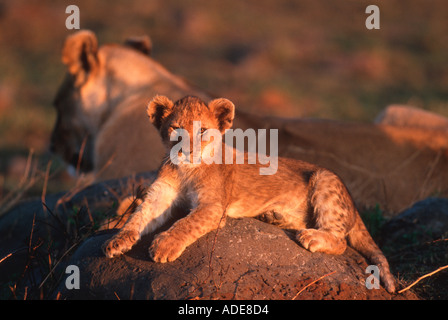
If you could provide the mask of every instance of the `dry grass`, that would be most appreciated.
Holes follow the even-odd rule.
[[[328,276],[332,275],[332,274],[336,273],[336,271],[332,271],[334,272],[331,272],[322,276],[311,282],[302,288],[292,299],[292,300],[296,300],[297,297],[304,291],[309,287],[316,283],[317,282]]]
[[[33,186],[38,178],[37,175],[37,169],[35,165],[32,165],[32,160],[34,151],[31,149],[28,156],[26,164],[25,171],[21,179],[15,188],[7,193],[6,195],[0,197],[0,217],[18,203],[28,189],[29,189]]]
[[[415,285],[420,282],[420,281],[433,275],[443,270],[448,268],[448,265],[441,267],[435,270],[420,277],[410,285],[403,289],[398,291],[398,294],[400,294],[410,289]]]

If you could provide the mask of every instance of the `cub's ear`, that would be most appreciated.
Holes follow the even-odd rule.
[[[98,52],[98,44],[97,39],[94,33],[88,30],[81,30],[67,37],[62,52],[62,62],[68,67],[68,72],[74,76],[76,80],[76,84],[80,85],[86,81],[89,75],[97,69],[98,63],[97,50]]]
[[[171,110],[173,106],[173,102],[165,96],[158,95],[153,98],[153,100],[148,104],[147,111],[150,120],[159,131],[165,118],[169,115]]]
[[[235,112],[235,107],[233,103],[229,100],[224,98],[221,98],[210,101],[208,106],[215,116],[218,121],[219,129],[223,134],[226,129],[228,129],[232,127]]]
[[[139,36],[131,37],[125,40],[125,45],[143,53],[144,54],[149,56],[151,52],[152,48],[152,43],[150,37],[146,35],[142,36]]]

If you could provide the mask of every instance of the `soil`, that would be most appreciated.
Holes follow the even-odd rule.
[[[111,260],[105,257],[100,248],[103,242],[112,236],[113,232],[102,233],[88,239],[76,252],[68,263],[80,267],[81,282],[79,290],[67,290],[63,281],[55,293],[59,299],[138,299],[174,300],[183,299],[207,299],[258,300],[273,299],[277,300],[310,299],[316,300],[377,299],[417,299],[416,295],[408,291],[401,295],[391,295],[383,289],[367,289],[365,283],[368,276],[365,272],[367,263],[358,253],[349,248],[343,255],[337,256],[308,252],[291,239],[291,235],[276,227],[254,219],[229,219],[225,227],[218,232],[211,232],[189,247],[179,259],[171,263],[163,264],[154,263],[150,260],[147,249],[152,241],[151,236],[145,237],[128,254]]]
[[[109,259],[102,254],[101,245],[118,230],[98,231],[99,221],[109,214],[113,215],[120,197],[129,193],[142,183],[149,183],[154,177],[149,175],[134,180],[117,180],[105,182],[84,189],[55,209],[55,205],[64,194],[46,196],[47,209],[39,199],[24,201],[0,219],[0,299],[130,299],[265,299],[288,300],[333,299],[337,300],[356,299],[448,299],[448,269],[423,280],[402,294],[391,295],[382,288],[368,290],[365,285],[367,261],[349,247],[344,254],[337,256],[310,252],[302,248],[293,238],[293,234],[274,226],[255,219],[228,219],[226,226],[217,233],[213,231],[188,247],[178,260],[165,264],[153,263],[147,254],[153,235],[146,236],[129,252],[119,258]],[[448,264],[448,244],[446,231],[448,227],[448,199],[426,199],[391,220],[374,218],[376,226],[369,229],[388,259],[399,290],[404,288],[420,277]],[[68,290],[64,284],[68,276],[65,272],[67,265],[77,265],[80,270],[80,290]],[[163,227],[167,227],[184,213],[180,213]]]

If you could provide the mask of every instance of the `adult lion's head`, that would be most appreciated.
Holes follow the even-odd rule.
[[[125,46],[113,45],[105,45],[99,48],[95,33],[83,29],[67,37],[62,52],[62,61],[67,68],[67,72],[53,102],[57,112],[57,119],[51,137],[50,150],[61,156],[66,162],[83,171],[91,171],[94,166],[94,146],[96,137],[102,126],[112,112],[115,106],[135,89],[139,87],[148,80],[140,69],[139,59],[145,59],[151,48],[149,37],[140,37],[127,40]]]

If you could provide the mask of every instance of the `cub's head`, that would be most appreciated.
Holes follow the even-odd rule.
[[[231,128],[235,113],[235,105],[230,101],[223,98],[216,99],[211,101],[207,104],[198,98],[191,96],[187,96],[173,103],[171,100],[164,96],[158,95],[149,104],[147,108],[147,113],[151,122],[159,131],[163,142],[171,154],[175,149],[180,157],[182,152],[186,156],[190,155],[189,162],[194,163],[193,157],[196,149],[201,155],[205,147],[217,139],[221,140],[225,130]],[[179,136],[182,140],[182,144],[179,144]]]
[[[150,59],[146,56],[150,52],[151,44],[148,37],[133,38],[128,40],[125,46],[109,45],[98,47],[97,39],[94,33],[86,30],[81,30],[68,36],[64,44],[62,52],[62,61],[67,69],[65,77],[57,92],[54,103],[57,113],[57,119],[52,132],[50,146],[51,151],[61,156],[66,162],[75,166],[79,166],[82,171],[89,171],[93,169],[94,157],[94,142],[97,134],[116,104],[128,95],[127,92],[147,81],[142,66]]]

